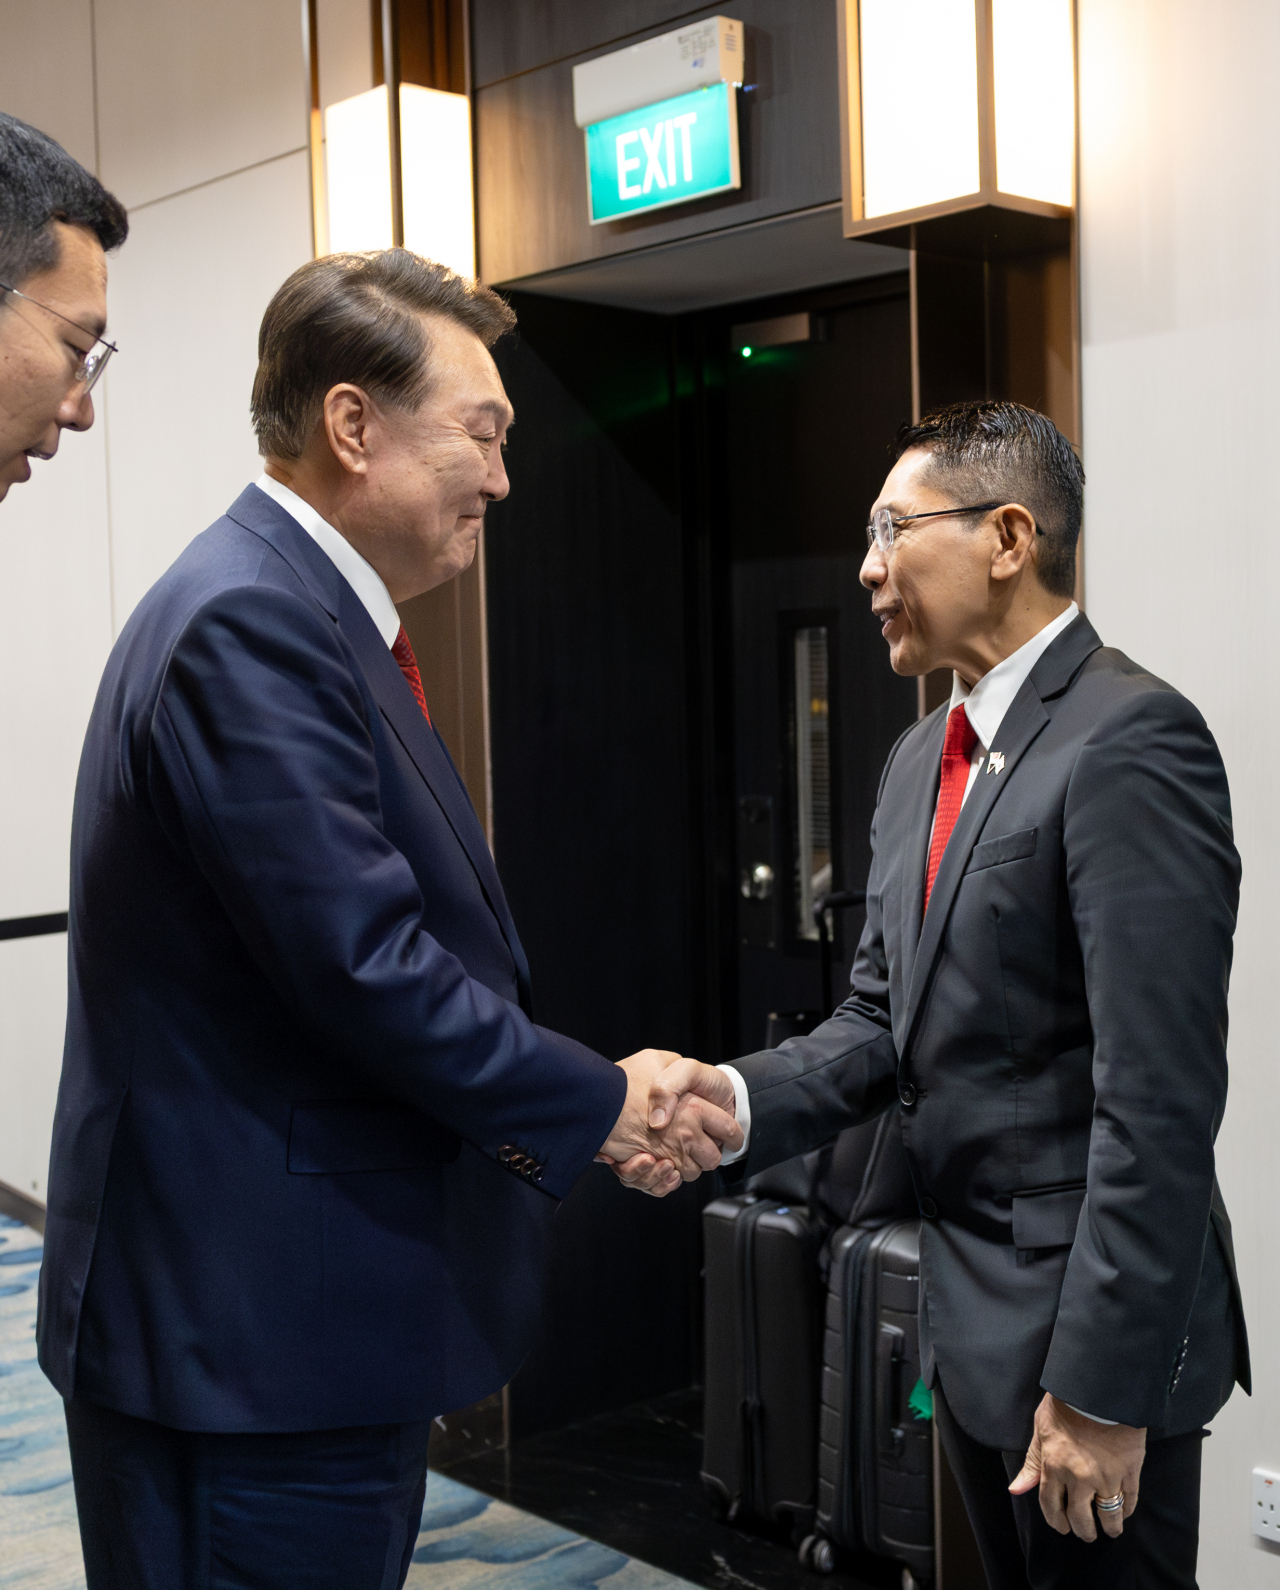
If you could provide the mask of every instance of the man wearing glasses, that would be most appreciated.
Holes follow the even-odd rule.
[[[956,404],[908,430],[871,516],[861,577],[899,675],[953,670],[952,700],[901,736],[884,770],[876,809],[865,926],[844,1005],[811,1034],[713,1071],[680,1061],[657,1080],[651,1121],[659,1125],[684,1088],[727,1105],[733,1087],[746,1144],[735,1178],[803,1152],[897,1103],[920,1213],[921,1359],[940,1433],[976,1533],[991,1590],[1118,1590],[1135,1585],[1195,1590],[1202,1429],[1250,1372],[1227,1215],[1214,1176],[1214,1141],[1226,1098],[1227,991],[1240,876],[1223,761],[1201,715],[1186,698],[1102,641],[1072,600],[1084,476],[1069,444],[1045,417],[1011,402]],[[619,1167],[624,1180],[649,1165],[640,1157]]]
[[[103,339],[106,323],[106,252],[123,244],[129,227],[123,206],[51,138],[11,116],[0,114],[0,500],[11,486],[30,479],[32,459],[49,460],[56,452],[62,430],[86,431],[95,420],[91,391],[115,347]]]

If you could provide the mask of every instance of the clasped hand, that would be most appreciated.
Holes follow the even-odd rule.
[[[627,1093],[622,1112],[596,1159],[610,1166],[623,1184],[657,1196],[663,1196],[719,1165],[723,1150],[735,1151],[742,1147],[743,1133],[736,1120],[734,1087],[724,1072],[670,1052],[645,1049],[617,1063],[627,1076]]]

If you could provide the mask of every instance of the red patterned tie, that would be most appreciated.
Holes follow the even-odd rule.
[[[961,810],[970,770],[971,752],[977,741],[977,735],[968,718],[965,708],[962,704],[952,710],[948,717],[941,766],[941,777],[928,864],[925,899],[926,909],[945,849]]]
[[[402,625],[391,648],[393,656],[401,669],[429,726],[431,722],[419,670],[413,650],[405,629]]]

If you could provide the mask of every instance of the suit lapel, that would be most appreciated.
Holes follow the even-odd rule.
[[[1023,685],[998,730],[991,751],[1004,755],[1002,772],[989,772],[990,758],[985,759],[945,849],[922,925],[908,989],[904,1055],[911,1041],[954,898],[974,846],[997,800],[1012,778],[1023,755],[1049,720],[1037,691],[1029,678]]]
[[[990,755],[985,760],[944,852],[912,961],[903,980],[908,990],[903,1029],[905,1036],[900,1052],[906,1058],[926,997],[933,968],[942,944],[948,917],[973,849],[999,797],[1017,771],[1020,762],[1050,719],[1043,703],[1067,690],[1087,657],[1102,644],[1086,618],[1079,616],[1053,641],[1031,671],[1002,722],[989,751],[1003,757],[999,772],[992,770]],[[919,875],[917,898],[922,901],[926,850],[933,809],[931,805],[913,834],[912,861]],[[932,783],[935,799],[940,775],[941,740],[932,751],[938,764]]]
[[[440,737],[424,718],[405,676],[358,597],[344,583],[338,621],[351,645],[384,718],[421,775],[472,866],[486,900],[496,919],[515,961],[523,1002],[528,998],[528,970],[488,845],[470,798]]]
[[[283,508],[255,487],[246,488],[227,515],[266,541],[281,555],[342,630],[353,651],[382,714],[423,779],[475,871],[480,887],[513,956],[522,1005],[529,1007],[528,966],[479,820],[442,740],[425,719],[404,676],[365,607],[325,553]]]

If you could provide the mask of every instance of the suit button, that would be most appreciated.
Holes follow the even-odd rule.
[[[920,1210],[923,1217],[931,1220],[937,1218],[938,1214],[938,1207],[935,1201],[930,1197],[926,1195],[920,1199]]]
[[[900,1102],[904,1108],[911,1108],[917,1101],[917,1091],[914,1085],[910,1083],[904,1083],[899,1090]]]

